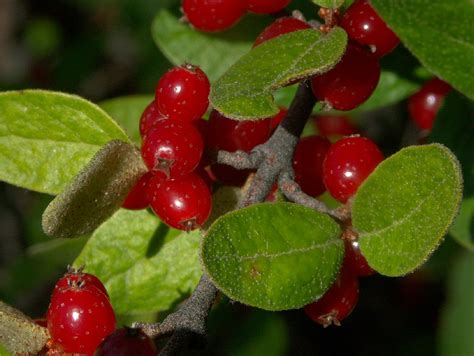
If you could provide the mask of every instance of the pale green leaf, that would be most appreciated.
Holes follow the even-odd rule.
[[[321,7],[333,9],[336,9],[340,7],[344,4],[344,0],[312,0],[313,3]]]
[[[339,236],[341,232],[338,224],[329,217],[302,206],[288,203],[268,203],[256,205],[229,213],[220,218],[211,226],[202,242],[201,255],[203,265],[208,274],[218,288],[231,298],[246,304],[268,310],[282,310],[300,308],[320,297],[329,287],[334,280],[339,269],[343,253],[343,243]]]
[[[392,276],[400,276],[412,271],[424,263],[441,241],[458,212],[462,194],[462,179],[458,161],[446,147],[437,144],[405,148],[383,161],[359,188],[354,200],[352,210],[352,218],[353,226],[359,234],[360,248],[370,266],[383,275]]]

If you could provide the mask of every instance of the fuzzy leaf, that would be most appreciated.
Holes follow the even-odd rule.
[[[103,145],[114,139],[128,140],[127,136],[113,120],[103,111],[93,104],[79,97],[61,93],[38,90],[26,90],[0,93],[0,180],[31,190],[52,194],[58,194],[65,186]]]
[[[268,310],[282,310],[300,308],[321,296],[333,282],[339,269],[343,253],[343,242],[339,237],[341,232],[339,226],[329,217],[302,206],[288,203],[265,203],[256,205],[229,213],[221,217],[211,226],[202,242],[201,255],[203,265],[208,274],[218,288],[231,298],[248,305]]]
[[[370,266],[383,275],[398,276],[408,273],[419,267],[438,246],[458,212],[462,194],[462,178],[458,161],[446,147],[437,144],[422,146],[416,146],[405,148],[382,162],[360,187],[354,199],[352,211],[353,226],[359,233],[360,247]]]
[[[135,144],[140,144],[141,140],[139,128],[139,123],[141,115],[149,103],[150,104],[154,99],[154,97],[150,95],[138,95],[132,96],[120,97],[104,101],[98,104],[105,111],[125,129],[125,131]]]
[[[42,225],[45,233],[50,236],[55,237],[66,238],[82,236],[91,233],[101,224],[120,208],[128,193],[139,179],[147,170],[141,158],[140,153],[133,145],[120,141],[111,141],[101,149],[75,178],[69,186],[48,205],[43,215]]]
[[[278,108],[275,104],[272,95],[273,91],[288,84],[331,69],[341,58],[345,50],[347,39],[346,31],[336,28],[326,35],[318,31],[311,29],[299,31],[280,36],[257,47],[244,56],[223,75],[215,84],[212,89],[210,99],[214,107],[227,117],[242,120],[263,118],[272,116],[278,113]]]
[[[110,296],[115,311],[119,314],[134,314],[168,310],[192,291],[197,284],[201,274],[198,257],[199,233],[197,231],[187,234],[169,228],[146,210],[138,211],[131,211],[121,209],[94,233],[79,256],[74,263],[75,266],[86,265],[86,271],[97,275],[105,284]]]
[[[472,20],[474,16],[474,8],[472,0],[432,0],[428,2],[424,0],[398,0],[394,1],[378,0],[371,0],[372,5],[389,26],[398,35],[405,46],[417,57],[424,66],[437,76],[453,85],[457,89],[474,100],[474,67],[471,62],[474,57],[474,32],[472,28]]]
[[[250,50],[255,39],[258,35],[269,22],[260,16],[246,15],[239,24],[227,31],[213,34],[201,32],[194,29],[187,24],[182,22],[168,11],[162,10],[157,15],[152,25],[152,35],[157,45],[169,60],[175,65],[180,65],[187,62],[200,66],[207,75],[213,81],[220,77],[233,63]]]

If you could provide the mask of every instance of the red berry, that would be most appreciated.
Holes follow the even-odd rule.
[[[358,133],[358,129],[351,123],[349,117],[345,116],[328,116],[315,116],[315,121],[319,134],[322,136],[330,137],[331,136],[347,136],[352,135]]]
[[[102,292],[108,297],[107,291],[104,285],[99,278],[94,275],[87,273],[83,272],[83,267],[76,269],[72,267],[68,266],[68,271],[60,278],[56,284],[54,289],[53,294],[62,289],[69,288],[80,281],[86,286],[91,285],[95,287]]]
[[[442,104],[445,97],[452,88],[446,83],[437,78],[434,78],[424,84],[420,90],[409,98],[408,107],[409,112],[412,119],[420,129],[427,130],[431,130],[433,126],[436,116]]]
[[[97,349],[94,356],[128,356],[132,355],[137,356],[153,356],[157,355],[157,350],[152,339],[139,330],[137,329],[122,328],[117,330],[103,341]]]
[[[158,121],[162,119],[166,119],[166,117],[161,114],[158,109],[156,105],[155,101],[152,101],[146,108],[142,114],[140,120],[139,129],[140,127],[140,134],[142,138],[143,138],[153,125]]]
[[[269,40],[288,33],[292,32],[312,28],[309,24],[299,19],[292,17],[281,17],[276,20],[262,31],[255,41],[253,47],[256,47],[261,44]]]
[[[357,303],[359,294],[359,285],[357,277],[348,272],[343,268],[337,280],[327,292],[318,300],[308,305],[304,309],[305,313],[314,321],[326,327],[333,324],[339,326],[342,320],[349,316]]]
[[[295,174],[295,180],[306,194],[315,197],[323,193],[326,189],[323,182],[322,171],[323,162],[331,144],[327,139],[319,136],[310,136],[300,140],[296,147],[293,159],[293,167]]]
[[[392,51],[399,43],[399,39],[393,31],[387,27],[387,25],[370,4],[368,0],[356,0],[347,10],[340,23],[341,27],[345,29],[348,34],[349,38],[357,42],[362,45],[370,46],[371,50],[377,57],[381,57]]]
[[[345,240],[345,247],[344,266],[351,272],[356,276],[367,276],[372,275],[376,273],[368,264],[365,258],[360,251],[359,244],[357,240],[351,241]]]
[[[254,13],[261,14],[267,14],[274,13],[280,11],[286,7],[292,0],[247,0],[247,10]]]
[[[178,229],[190,231],[203,225],[209,216],[211,211],[212,201],[211,195],[207,185],[203,179],[196,173],[192,173],[186,176],[176,179],[164,180],[157,176],[155,176],[150,180],[148,193],[150,204],[153,210],[161,220],[170,226]]]
[[[152,176],[152,172],[147,172],[141,177],[132,189],[127,196],[125,200],[122,204],[122,208],[133,210],[137,210],[146,209],[149,205],[147,197],[147,189],[149,180]]]
[[[376,145],[370,139],[363,137],[348,137],[340,140],[332,145],[327,154],[323,164],[323,180],[327,189],[334,198],[344,203],[353,195],[356,193],[357,189],[383,159],[383,155]]]
[[[196,28],[202,31],[213,32],[226,30],[236,24],[242,17],[245,13],[246,7],[246,2],[243,0],[184,0],[182,4],[182,10],[188,21]]]
[[[61,346],[65,353],[76,353],[92,355],[104,338],[115,330],[116,319],[111,305],[106,295],[100,291],[93,285],[87,285],[79,282],[71,287],[64,288],[53,294],[47,315],[47,324],[53,343]]]
[[[210,90],[210,83],[205,73],[198,67],[188,64],[181,66],[172,68],[160,78],[156,88],[156,104],[160,112],[168,118],[179,121],[191,121],[199,119],[207,110],[209,103],[208,97]]]
[[[187,123],[170,120],[163,120],[156,123],[153,127],[147,134],[142,145],[142,156],[145,163],[149,169],[162,177],[171,178],[175,178],[186,175],[192,172],[198,165],[202,155],[204,147],[203,140],[198,130],[192,125]]]
[[[210,149],[217,150],[223,150],[231,152],[239,150],[250,152],[254,147],[267,141],[270,136],[271,130],[271,119],[267,119],[252,121],[239,121],[226,118],[217,111],[213,110],[210,115],[207,140],[207,145]],[[217,164],[211,166],[212,172],[218,180],[226,184],[231,185],[240,186],[244,184],[249,172],[248,170],[237,170],[231,167]]]
[[[331,70],[312,79],[312,86],[313,92],[316,98],[325,102],[335,109],[344,111],[354,109],[368,99],[375,89],[378,83],[380,75],[380,66],[377,58],[363,48],[353,44],[349,44],[344,55],[339,63]]]

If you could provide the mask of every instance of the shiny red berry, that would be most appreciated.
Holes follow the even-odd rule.
[[[167,118],[161,114],[158,109],[156,105],[155,101],[152,101],[146,108],[142,114],[140,120],[139,126],[140,132],[141,137],[143,138],[153,125],[158,121]]]
[[[188,64],[181,66],[175,67],[170,70],[161,77],[156,88],[156,104],[160,112],[165,116],[173,120],[189,122],[200,118],[207,110],[209,103],[208,97],[210,92],[210,83],[205,73],[198,67]]]
[[[182,9],[185,16],[192,26],[193,26],[199,30],[207,32],[213,32],[222,31],[228,29],[237,23],[245,13],[246,7],[246,2],[243,0],[184,0],[182,4]]]
[[[351,241],[345,240],[345,245],[344,266],[352,273],[357,276],[367,276],[372,275],[376,273],[368,264],[365,258],[360,251],[359,244],[357,240]]]
[[[344,203],[353,195],[356,193],[357,189],[383,159],[383,154],[376,145],[370,139],[363,137],[348,137],[340,140],[332,145],[327,154],[323,164],[323,180],[326,187],[330,194],[336,199]]]
[[[353,44],[349,44],[340,62],[331,70],[312,79],[312,87],[314,95],[317,99],[325,102],[334,109],[346,111],[354,109],[368,99],[375,89],[378,83],[380,75],[380,66],[377,58],[373,55],[363,48]]]
[[[293,167],[295,175],[295,180],[306,194],[315,197],[323,193],[326,189],[323,182],[323,177],[322,168],[324,160],[331,144],[327,139],[319,136],[310,136],[300,140],[296,147],[293,159]]]
[[[204,146],[203,140],[199,132],[196,127],[188,123],[169,120],[163,120],[156,123],[153,127],[147,134],[143,142],[141,151],[143,159],[148,168],[156,174],[166,178],[177,178],[189,174],[198,166],[203,152]]]
[[[74,353],[92,355],[103,339],[115,330],[116,321],[113,309],[106,295],[94,286],[90,285],[85,285],[79,281],[71,287],[60,289],[57,293],[53,294],[47,315],[47,324],[53,343],[59,345],[67,353]]]
[[[450,92],[451,88],[450,85],[437,78],[434,78],[424,84],[419,91],[410,97],[408,101],[408,109],[412,119],[421,130],[431,130],[434,124],[435,118],[446,96]]]
[[[68,271],[59,279],[54,288],[53,294],[62,289],[69,288],[80,281],[86,286],[90,285],[94,286],[102,292],[108,297],[107,291],[104,285],[99,278],[92,274],[87,273],[83,272],[83,267],[77,269],[72,267],[68,266]]]
[[[152,176],[152,172],[147,172],[141,177],[132,189],[127,196],[125,200],[122,204],[122,208],[133,210],[137,210],[146,209],[149,205],[147,197],[147,193],[148,183]]]
[[[350,273],[343,268],[337,280],[327,292],[318,300],[308,305],[304,309],[305,313],[314,321],[326,327],[333,324],[339,326],[341,321],[348,317],[357,303],[359,294],[359,285],[357,277]]]
[[[322,136],[328,137],[337,136],[347,136],[352,135],[358,133],[358,129],[351,123],[350,118],[346,116],[330,115],[325,115],[323,116],[315,116],[314,120],[319,133]]]
[[[247,0],[247,7],[248,11],[259,14],[268,14],[277,12],[283,10],[292,0]]]
[[[392,51],[399,43],[399,39],[393,31],[389,28],[383,20],[376,12],[368,0],[356,0],[346,11],[341,21],[340,26],[345,29],[348,34],[349,38],[363,45],[369,46],[374,55],[381,57]]]
[[[186,176],[176,179],[164,180],[155,175],[150,181],[148,191],[148,195],[151,207],[158,217],[169,226],[179,229],[189,231],[197,228],[203,225],[211,213],[212,201],[211,194],[205,181],[197,173],[192,173]]]
[[[253,47],[256,47],[261,44],[269,40],[288,33],[311,28],[309,24],[299,19],[292,17],[281,17],[276,20],[262,31],[255,41]]]
[[[138,329],[123,328],[117,330],[106,338],[97,349],[94,356],[153,356],[157,355],[157,350],[153,340]]]

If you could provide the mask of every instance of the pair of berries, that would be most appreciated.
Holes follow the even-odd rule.
[[[222,31],[230,28],[236,24],[244,15],[246,11],[258,14],[265,14],[274,13],[280,11],[289,4],[292,0],[215,0],[211,1],[207,0],[184,0],[182,3],[182,10],[187,20],[196,28],[202,31],[209,32],[213,32]]]
[[[150,206],[162,221],[175,228],[188,231],[199,227],[206,221],[210,213],[212,204],[210,191],[205,181],[196,172],[204,152],[204,139],[201,131],[201,117],[207,110],[209,103],[210,82],[204,72],[197,67],[188,64],[170,69],[157,83],[155,99],[144,111],[140,120],[140,132],[143,140],[141,150],[143,159],[150,172],[142,176],[127,197],[122,206],[129,209],[142,209]]]

